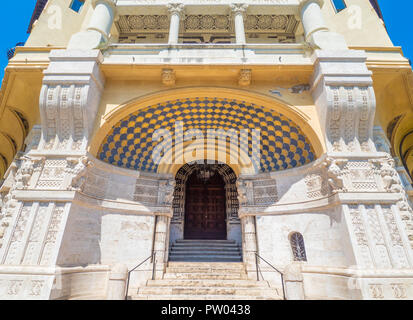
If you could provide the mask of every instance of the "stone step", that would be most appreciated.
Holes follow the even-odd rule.
[[[195,271],[200,271],[198,270],[194,270],[189,272],[172,272],[168,271],[168,272],[164,274],[164,279],[179,279],[202,280],[206,279],[217,280],[240,280],[247,279],[247,275],[243,273],[235,273],[231,270],[227,273],[224,272],[220,273],[212,273],[208,272],[202,273],[192,272]]]
[[[207,250],[201,251],[192,251],[188,250],[180,251],[172,251],[170,252],[170,256],[183,256],[181,255],[190,256],[212,256],[217,255],[222,256],[220,255],[229,256],[235,256],[240,257],[241,253],[240,252],[236,250],[232,251],[209,250],[205,249]]]
[[[227,272],[234,271],[236,270],[242,272],[245,270],[243,262],[229,262],[231,263],[213,262],[206,263],[202,262],[169,262],[167,266],[169,270],[173,268],[174,269],[178,269],[180,270],[187,269],[189,273],[193,270],[200,272],[219,271],[223,270]]]
[[[239,256],[213,255],[184,255],[180,256],[170,256],[169,260],[175,262],[226,262],[224,261],[233,262],[241,262],[242,260],[243,259]]]
[[[236,243],[235,240],[198,240],[196,239],[192,240],[178,239],[180,240],[176,240],[175,243],[192,243],[196,242],[205,243]]]
[[[139,289],[137,293],[139,295],[195,295],[222,295],[229,296],[233,295],[254,296],[280,296],[278,290],[274,288],[251,288],[217,287],[153,287],[147,286]]]
[[[210,288],[214,287],[233,288],[269,288],[269,285],[267,281],[241,280],[224,280],[206,279],[200,280],[188,279],[184,280],[178,279],[166,279],[162,280],[148,280],[147,285],[150,287],[191,287],[196,288],[203,287]]]
[[[239,247],[237,246],[230,247],[228,246],[172,246],[170,250],[171,251],[202,251],[207,250],[232,251],[236,251],[240,252],[241,251]]]
[[[282,300],[282,297],[278,296],[279,295],[261,296],[239,295],[232,295],[228,296],[222,295],[195,295],[197,296],[191,295],[136,295],[131,297],[132,300]]]
[[[195,242],[193,243],[175,243],[171,245],[171,248],[175,248],[180,247],[178,248],[196,247],[200,247],[202,248],[207,247],[230,248],[239,248],[240,246],[235,243],[207,243],[199,242]]]

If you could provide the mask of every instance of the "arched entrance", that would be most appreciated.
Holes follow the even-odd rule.
[[[242,238],[240,221],[238,215],[238,196],[236,184],[237,177],[233,170],[227,164],[201,164],[195,163],[185,165],[176,173],[176,185],[174,194],[173,209],[174,214],[171,223],[170,243],[180,239],[197,239],[234,240],[241,245]]]
[[[199,165],[188,178],[186,184],[184,235],[184,239],[206,239],[225,240],[227,237],[226,214],[226,204],[225,183],[219,172],[215,170],[213,166],[203,165]]]

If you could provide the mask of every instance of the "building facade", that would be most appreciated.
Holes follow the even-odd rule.
[[[30,36],[25,45],[17,48],[6,69],[0,93],[0,299],[125,299],[322,299],[413,299],[413,185],[413,72],[400,47],[391,44],[376,0],[245,0],[239,3],[228,0],[85,0],[38,0],[29,29]]]

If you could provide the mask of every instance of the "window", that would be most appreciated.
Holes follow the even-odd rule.
[[[293,254],[294,260],[295,261],[307,261],[305,249],[303,236],[299,233],[295,232],[290,235],[290,242]]]
[[[79,12],[83,5],[85,0],[74,0],[71,2],[70,9],[71,9],[76,12]]]
[[[344,0],[332,0],[333,5],[337,13],[338,12],[339,12],[347,8],[347,6]]]

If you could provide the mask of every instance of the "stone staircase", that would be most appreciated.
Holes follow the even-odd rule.
[[[191,262],[241,262],[242,260],[241,250],[238,244],[232,240],[178,240],[170,247],[169,261],[178,262],[178,261]]]
[[[146,286],[140,288],[130,298],[134,300],[282,300],[282,289],[271,287],[267,281],[249,280],[242,261],[240,249],[235,242],[227,241],[200,241],[178,240],[171,249],[170,261],[167,266],[163,279],[155,280],[148,280]]]

